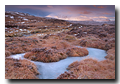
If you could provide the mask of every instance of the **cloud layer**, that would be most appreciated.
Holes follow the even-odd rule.
[[[34,15],[48,17],[60,19],[67,20],[83,21],[94,21],[92,20],[97,21],[111,21],[109,20],[114,21],[115,19],[115,6],[113,5],[6,5],[5,8],[6,11],[11,11],[26,12]]]

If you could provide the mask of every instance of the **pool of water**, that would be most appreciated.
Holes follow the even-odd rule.
[[[107,55],[105,50],[93,48],[88,48],[86,49],[90,52],[89,53],[87,56],[81,57],[68,57],[65,59],[61,60],[57,62],[44,63],[42,62],[32,61],[30,62],[34,62],[37,67],[39,72],[40,72],[40,75],[37,76],[41,79],[56,79],[58,76],[68,70],[66,68],[72,63],[76,61],[79,61],[85,59],[87,57],[91,58],[96,59],[99,61],[106,59],[104,57]],[[11,57],[15,59],[25,59],[24,56],[25,53],[21,54],[12,55]]]

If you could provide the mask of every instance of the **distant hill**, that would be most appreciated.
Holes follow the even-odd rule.
[[[110,24],[115,25],[115,21],[107,21],[103,22],[91,21],[68,21],[72,23],[77,23],[87,25],[99,25],[106,24]]]
[[[46,28],[50,27],[65,26],[71,25],[70,24],[70,22],[63,20],[53,18],[49,18],[34,16],[27,13],[23,13],[10,11],[5,11],[5,27],[10,27],[8,28],[13,27],[19,27],[24,26],[24,28],[33,27],[40,27],[38,28],[44,27],[48,27]]]

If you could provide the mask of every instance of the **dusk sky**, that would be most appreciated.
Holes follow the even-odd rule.
[[[82,21],[93,21],[91,20],[96,21],[115,21],[115,5],[5,5],[5,11],[12,11],[19,12],[28,13],[32,15],[46,17],[58,18],[59,19],[67,20]]]

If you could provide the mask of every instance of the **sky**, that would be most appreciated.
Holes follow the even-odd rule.
[[[28,14],[42,17],[47,17],[60,19],[65,20],[80,21],[115,21],[115,5],[5,5],[5,11],[13,11],[17,12],[30,13]]]

